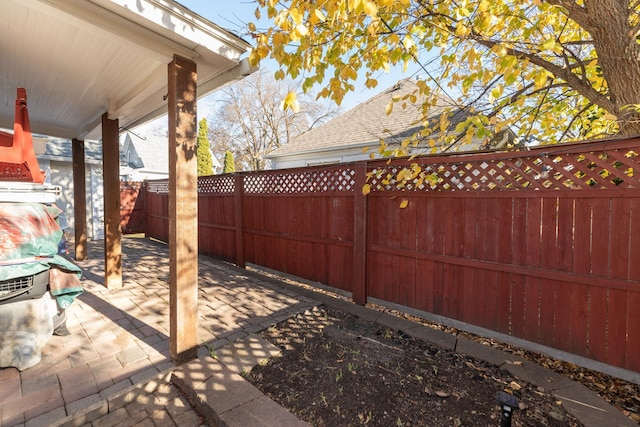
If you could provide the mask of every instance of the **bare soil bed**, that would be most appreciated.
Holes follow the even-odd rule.
[[[282,355],[254,368],[246,378],[273,400],[314,426],[491,426],[500,425],[501,410],[495,395],[500,391],[506,391],[518,398],[519,406],[512,415],[512,426],[580,426],[579,422],[562,407],[546,390],[524,382],[498,367],[435,346],[336,309],[321,307],[287,320],[263,332],[263,337],[282,349]]]

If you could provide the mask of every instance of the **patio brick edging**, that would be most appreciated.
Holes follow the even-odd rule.
[[[227,427],[241,427],[247,425],[257,426],[304,427],[309,425],[272,400],[243,377],[244,373],[248,372],[260,362],[274,356],[274,345],[254,334],[215,350],[217,356],[203,355],[178,367],[171,373],[170,382],[178,388],[196,410],[210,426]],[[251,348],[253,354],[243,353],[242,348]],[[243,346],[243,342],[252,344]],[[280,353],[276,347],[275,353]]]
[[[49,424],[53,427],[70,427],[80,426],[94,421],[100,417],[117,410],[134,401],[143,394],[152,394],[163,384],[169,384],[171,374],[175,367],[165,370],[149,378],[144,382],[132,385],[108,397],[97,400],[95,396],[100,395],[92,395],[73,403],[79,408],[64,418]],[[43,414],[43,418],[49,414]]]

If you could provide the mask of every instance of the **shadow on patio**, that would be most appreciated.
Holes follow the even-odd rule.
[[[109,291],[103,286],[104,270],[103,241],[90,242],[88,261],[75,262],[83,271],[82,283],[85,291],[67,311],[69,336],[53,336],[45,347],[39,364],[22,372],[14,368],[0,369],[0,425],[12,425],[24,423],[37,417],[53,420],[72,415],[96,403],[175,368],[169,354],[169,276],[168,247],[161,243],[142,238],[124,238],[122,242],[123,258],[123,289]],[[224,262],[201,256],[199,260],[198,340],[214,349],[248,336],[316,304],[314,300],[287,289],[284,284],[237,268]],[[209,353],[204,344],[197,352],[201,358]]]

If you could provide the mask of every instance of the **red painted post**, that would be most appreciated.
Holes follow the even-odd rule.
[[[367,196],[363,194],[362,188],[366,182],[367,161],[356,163],[356,169],[354,195],[354,215],[353,266],[353,285],[352,298],[355,303],[365,305],[367,301],[367,289],[366,285],[367,279],[366,275],[367,269],[367,223],[368,209]]]

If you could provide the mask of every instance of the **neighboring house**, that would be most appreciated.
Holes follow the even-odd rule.
[[[121,180],[128,181],[141,181],[159,179],[167,179],[169,175],[168,160],[168,136],[146,135],[140,135],[136,133],[126,132],[120,135],[120,174]]]
[[[67,139],[39,137],[35,135],[33,136],[37,159],[41,169],[45,171],[45,181],[53,185],[60,186],[62,191],[56,205],[62,209],[66,217],[68,225],[67,233],[72,236],[74,232],[74,218],[73,209],[74,199],[72,155],[72,142]],[[98,141],[86,140],[84,144],[85,158],[85,178],[87,194],[87,237],[91,239],[96,240],[104,238],[104,208],[102,161],[102,144]]]
[[[168,160],[168,137],[155,135],[141,135],[131,132],[126,132],[120,136],[120,175],[122,180],[129,181],[139,181],[163,179],[167,179],[169,175]],[[218,160],[212,155],[214,173],[219,173],[222,167]]]
[[[139,181],[168,178],[168,138],[164,136],[138,136],[127,131],[120,138],[120,180],[131,181]],[[34,146],[40,167],[45,173],[45,182],[61,187],[61,194],[56,204],[66,215],[68,226],[67,232],[70,238],[74,232],[73,187],[72,142],[66,139],[33,135]],[[104,202],[102,160],[102,145],[101,141],[88,140],[84,141],[85,158],[85,178],[87,193],[87,234],[89,239],[95,240],[104,239]],[[214,168],[219,171],[222,167],[213,155]]]
[[[406,108],[402,108],[403,101],[395,102],[391,114],[386,114],[387,105],[394,99],[400,99],[415,92],[417,86],[414,80],[406,79],[326,123],[296,137],[290,142],[266,156],[271,162],[273,169],[278,169],[355,161],[369,159],[371,153],[380,158],[378,151],[381,139],[388,145],[397,144],[409,136],[422,129],[422,117],[420,105],[406,101]],[[454,100],[442,95],[435,106],[430,108],[430,120],[437,123],[441,114],[448,108],[455,112],[449,119],[452,127],[466,118]],[[504,131],[491,141],[478,140],[465,144],[459,144],[455,147],[456,151],[475,151],[489,148],[493,149],[505,147],[509,141],[513,141],[513,134]],[[434,149],[424,143],[425,147],[418,147],[418,153],[426,154],[441,151],[441,146]]]

